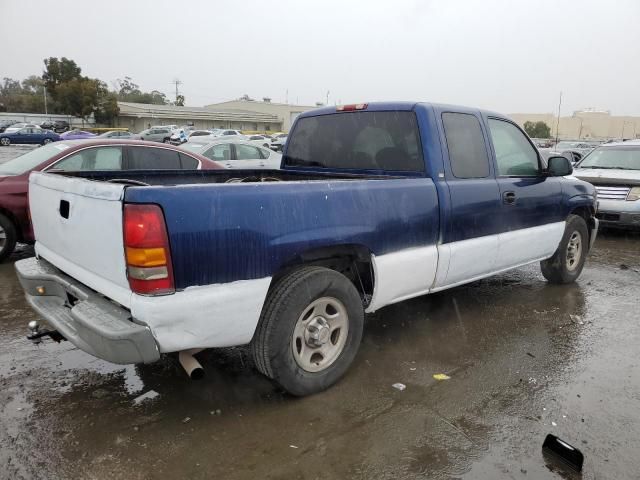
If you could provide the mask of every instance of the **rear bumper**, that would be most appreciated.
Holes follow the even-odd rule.
[[[43,259],[29,258],[15,262],[18,278],[25,291],[26,297],[32,308],[69,341],[82,350],[96,357],[118,364],[150,363],[159,359],[160,355],[156,342],[149,328],[145,325],[134,323],[128,310],[106,299],[58,270]]]

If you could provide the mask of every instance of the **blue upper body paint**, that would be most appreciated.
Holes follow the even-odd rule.
[[[425,163],[425,172],[384,172],[394,178],[380,179],[323,180],[267,183],[251,183],[132,187],[126,189],[125,202],[159,204],[163,209],[169,233],[176,288],[183,289],[187,287],[271,276],[293,259],[309,250],[336,245],[359,245],[378,255],[405,249],[459,241],[562,221],[577,207],[594,208],[593,186],[573,178],[531,177],[498,177],[495,156],[488,126],[488,118],[509,119],[497,114],[468,108],[420,103],[399,102],[369,104],[366,111],[415,111]],[[475,115],[480,121],[490,162],[490,176],[480,179],[457,179],[452,175],[441,117],[443,112],[457,112]],[[298,119],[311,116],[337,114],[334,106],[302,113]],[[284,170],[308,172],[328,172],[325,168],[283,166]],[[502,199],[505,192],[517,192],[516,205],[505,205]],[[377,171],[351,171],[351,173],[382,173]],[[297,120],[290,135],[295,136]]]

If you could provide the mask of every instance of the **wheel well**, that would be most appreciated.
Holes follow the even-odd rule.
[[[20,222],[18,222],[17,218],[9,211],[2,208],[0,208],[0,214],[1,214],[8,218],[13,224],[15,228],[16,232],[17,241],[21,242],[23,241],[22,228]]]
[[[346,276],[354,285],[360,294],[365,306],[369,303],[373,294],[374,282],[374,277],[371,252],[367,247],[360,245],[337,245],[312,249],[297,255],[289,261],[285,263],[273,277],[271,282],[270,289],[282,278],[301,266],[320,266],[334,270]]]
[[[574,209],[570,212],[570,214],[579,216],[583,218],[587,224],[589,237],[591,237],[592,233],[592,229],[594,228],[595,224],[594,218],[595,216],[595,212],[593,208],[585,206],[581,206]]]

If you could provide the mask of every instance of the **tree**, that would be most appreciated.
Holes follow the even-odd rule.
[[[526,121],[524,124],[524,129],[528,135],[532,138],[550,138],[551,134],[550,128],[545,122],[541,121],[536,122]]]
[[[117,96],[115,92],[110,92],[105,82],[99,82],[97,93],[97,105],[94,114],[95,122],[102,124],[106,124],[113,126],[114,121],[120,111],[117,102]]]
[[[79,117],[85,120],[95,111],[98,105],[98,92],[101,81],[83,77],[70,80],[59,84],[56,88],[58,100],[62,113]]]
[[[44,60],[45,70],[42,77],[45,82],[48,94],[55,100],[57,100],[57,90],[60,85],[81,78],[81,68],[72,60],[63,57],[59,59],[55,57],[51,57]]]
[[[165,94],[155,90],[148,93],[141,91],[138,85],[134,83],[131,77],[124,77],[124,79],[118,79],[117,82],[118,89],[117,94],[117,100],[137,103],[154,104],[161,105],[168,104]]]
[[[185,99],[184,95],[178,95],[176,98],[175,106],[184,106]]]

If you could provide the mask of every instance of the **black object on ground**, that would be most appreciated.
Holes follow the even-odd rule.
[[[579,450],[552,434],[548,434],[542,446],[543,453],[549,453],[560,460],[567,465],[578,472],[581,472],[584,461],[584,456]]]

